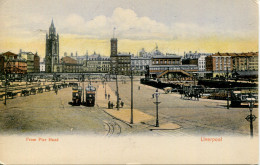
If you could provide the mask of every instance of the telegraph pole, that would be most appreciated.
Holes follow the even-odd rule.
[[[226,79],[228,87],[227,92],[227,109],[229,109],[229,89],[230,87],[228,81],[228,66],[226,72],[227,76],[226,74]]]
[[[83,105],[84,103],[84,89],[85,91],[84,87],[84,83],[85,77],[84,79],[84,74],[82,74],[83,87]]]
[[[119,110],[119,98],[118,85],[117,74],[117,70],[116,72],[116,87],[117,101],[117,106],[116,104],[117,110]]]

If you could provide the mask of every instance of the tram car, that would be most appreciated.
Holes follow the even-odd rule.
[[[94,106],[95,104],[95,98],[96,88],[94,87],[90,84],[86,87],[85,93],[86,91],[86,101],[85,105],[88,106]]]
[[[82,89],[79,85],[78,87],[73,87],[72,90],[72,105],[77,105],[77,106],[81,105],[81,99],[82,93]]]
[[[247,104],[247,99],[250,98],[254,98],[256,101],[256,105],[258,105],[258,91],[257,89],[251,90],[247,89],[243,89],[241,90],[232,90],[231,93],[231,106],[233,107],[237,107],[242,105],[240,104]]]

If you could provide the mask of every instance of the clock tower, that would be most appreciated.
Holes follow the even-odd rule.
[[[109,41],[111,41],[111,56],[110,54],[111,58],[113,56],[117,56],[117,38],[113,38]]]

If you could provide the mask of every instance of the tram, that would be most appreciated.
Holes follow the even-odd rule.
[[[86,93],[86,101],[85,105],[88,106],[94,106],[95,104],[95,98],[96,88],[94,87],[90,84],[86,87],[85,91]]]
[[[81,105],[81,101],[82,91],[82,87],[78,86],[74,86],[72,89],[72,105],[77,105],[77,106]]]
[[[247,99],[250,98],[254,98],[256,101],[257,106],[258,104],[258,90],[256,89],[243,89],[241,90],[232,90],[231,93],[231,106],[236,107],[240,106],[241,104],[245,104],[247,103]]]

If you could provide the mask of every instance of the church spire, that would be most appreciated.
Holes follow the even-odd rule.
[[[56,31],[53,21],[53,17],[52,20],[51,25],[49,29],[49,34],[52,35],[56,35]]]

